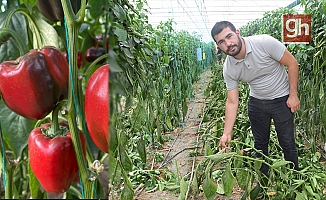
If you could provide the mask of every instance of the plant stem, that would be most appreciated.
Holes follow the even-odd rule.
[[[59,130],[58,114],[61,107],[61,105],[59,102],[55,107],[53,111],[52,112],[52,119],[51,128],[49,136],[52,138],[56,136],[57,135],[61,135],[61,133],[59,133],[60,128]]]
[[[4,24],[4,27],[8,28],[11,21],[11,17],[17,12],[19,12],[25,15],[29,21],[33,26],[31,28],[36,37],[38,46],[40,49],[42,42],[42,41],[40,33],[38,28],[34,21],[33,16],[31,16],[28,10],[24,8],[18,8],[20,9],[16,9],[8,13],[6,20]]]
[[[7,169],[5,170],[6,172],[6,179],[7,183],[6,181],[5,195],[5,199],[12,199],[13,197],[13,193],[12,191],[14,182],[13,181],[13,171],[14,171],[12,166],[9,165],[11,164],[7,165]]]
[[[112,178],[110,179],[109,180],[108,194],[110,197],[111,187],[113,187],[114,182],[117,171],[118,164],[118,160],[115,164],[115,166],[112,174]],[[110,176],[110,175],[111,174],[107,175]],[[114,198],[113,196],[112,198]]]
[[[21,37],[13,30],[9,28],[0,28],[0,35],[1,39],[6,40],[6,41],[10,39],[10,37],[12,37],[18,45],[19,50],[20,52],[20,56],[22,56],[26,54],[29,50],[25,44],[24,43]]]
[[[74,107],[78,102],[78,95],[74,93],[76,93],[78,86],[77,61],[78,31],[81,25],[81,21],[76,22],[75,20],[76,18],[69,0],[61,0],[64,12],[66,19],[66,27],[68,36],[68,40],[67,44],[68,48],[69,66],[69,81],[68,104],[68,117],[67,115],[72,140],[75,150],[80,173],[83,185],[82,184],[82,189],[84,192],[84,198],[89,199],[93,199],[93,194],[92,181],[88,180],[89,172],[87,167],[87,163],[84,156],[81,143],[80,138],[78,134],[78,128],[76,118],[77,118],[76,111],[81,111]],[[83,4],[86,4],[86,0],[82,0],[82,7],[86,8]],[[84,15],[79,18],[83,19]],[[85,14],[85,11],[80,12]]]

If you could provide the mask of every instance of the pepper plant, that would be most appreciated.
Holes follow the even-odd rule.
[[[51,192],[61,192],[65,198],[103,198],[107,192],[107,184],[100,183],[98,177],[103,169],[103,165],[107,157],[107,151],[101,151],[94,143],[89,133],[84,114],[84,107],[85,89],[90,77],[97,68],[107,61],[108,54],[101,55],[91,62],[79,62],[78,53],[84,54],[89,47],[93,46],[95,39],[101,45],[105,46],[106,53],[109,49],[104,41],[108,38],[106,30],[107,8],[107,1],[73,1],[63,0],[51,1],[51,6],[43,7],[37,4],[37,0],[31,1],[1,1],[2,8],[0,30],[0,58],[2,65],[6,65],[10,59],[21,63],[17,66],[23,68],[27,66],[26,72],[19,72],[21,79],[5,83],[7,75],[3,74],[1,89],[2,100],[0,104],[1,110],[0,118],[1,158],[0,170],[4,191],[1,191],[0,196],[6,198],[50,198]],[[55,167],[58,159],[67,155],[59,155],[59,151],[53,156],[54,160],[50,160],[51,156],[46,156],[45,163],[39,162],[33,162],[36,157],[30,157],[27,148],[27,137],[36,129],[56,118],[59,117],[60,121],[68,121],[69,130],[73,146],[70,150],[70,154],[75,154],[77,159],[73,175],[65,174],[59,166]],[[47,171],[55,171],[68,179],[63,190],[50,190],[47,186],[41,187],[47,177],[39,174],[41,165],[47,165],[55,168],[47,168]],[[24,99],[39,101],[36,105],[45,105],[46,109],[41,108],[35,115],[32,111],[34,107],[20,101]],[[55,15],[61,18],[49,19],[45,13],[56,12]],[[63,105],[59,112],[53,108],[59,103]],[[54,120],[51,127],[58,127],[59,120]],[[15,97],[15,104],[10,104],[10,95]],[[84,146],[84,139],[80,138],[80,129],[87,142]],[[16,93],[7,89],[16,85]],[[5,69],[13,72],[14,67]],[[22,77],[34,77],[34,79],[27,79]],[[97,35],[102,35],[102,39],[98,39]],[[53,45],[53,49],[44,47]],[[67,58],[64,57],[64,52],[67,52]],[[79,4],[72,6],[71,2]],[[67,154],[68,150],[60,153]],[[103,122],[104,126],[109,122]],[[52,87],[53,93],[49,92]],[[29,147],[33,148],[32,142]]]

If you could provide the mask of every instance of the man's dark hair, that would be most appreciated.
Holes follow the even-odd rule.
[[[228,27],[234,32],[236,32],[236,28],[235,27],[231,22],[227,21],[219,21],[221,22],[217,22],[213,27],[211,31],[211,35],[214,41],[216,42],[214,38],[214,36],[220,33],[221,31],[222,33],[222,30]]]

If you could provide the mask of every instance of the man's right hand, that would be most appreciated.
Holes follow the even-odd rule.
[[[225,149],[227,153],[230,149],[230,147],[231,135],[227,134],[223,134],[220,140],[220,145],[219,149],[220,151],[224,149]]]

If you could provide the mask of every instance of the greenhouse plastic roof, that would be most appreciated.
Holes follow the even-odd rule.
[[[175,23],[173,27],[175,31],[185,30],[192,34],[199,35],[204,42],[208,42],[212,41],[210,34],[211,29],[217,21],[227,20],[233,23],[238,28],[256,19],[262,18],[265,12],[275,10],[281,7],[285,7],[295,5],[300,2],[297,0],[278,0],[274,1],[266,0],[147,0],[150,12],[149,17],[149,23],[154,27],[158,25],[161,21],[164,22],[171,18]],[[299,11],[304,9],[299,5],[293,7]]]

